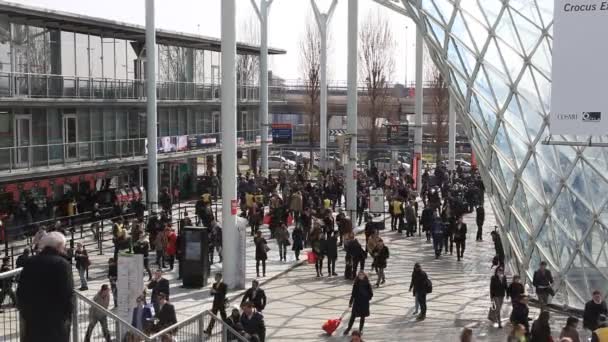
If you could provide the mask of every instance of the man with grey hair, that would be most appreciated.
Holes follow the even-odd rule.
[[[39,244],[41,252],[37,255],[30,258],[26,261],[19,279],[19,283],[17,291],[17,305],[24,322],[24,340],[29,342],[48,341],[65,342],[69,341],[73,294],[73,278],[71,266],[64,256],[66,241],[65,236],[58,232],[50,232],[43,237]]]

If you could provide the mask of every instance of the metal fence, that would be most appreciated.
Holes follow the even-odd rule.
[[[75,290],[74,295],[70,337],[72,342],[90,341],[95,342],[106,342],[106,335],[111,341],[144,342],[192,342],[205,341],[216,342],[249,341],[238,332],[207,310],[201,312],[158,332],[145,333],[132,326],[129,321],[120,317],[110,310],[104,308]],[[19,312],[15,306],[15,302],[11,302],[9,306],[0,304],[0,341],[20,341],[23,323],[20,319]],[[9,272],[0,273],[0,283],[19,276],[21,269],[17,269]],[[212,319],[216,321],[210,335],[205,335],[204,331]],[[12,281],[10,288],[14,293],[14,285]]]

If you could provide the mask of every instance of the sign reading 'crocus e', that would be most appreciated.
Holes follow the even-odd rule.
[[[570,0],[555,0],[553,32],[553,53],[550,128],[551,134],[597,135],[608,135],[608,40],[606,35],[608,31],[608,1]],[[547,49],[542,45],[534,54],[537,55]],[[538,86],[541,94],[545,91],[541,82]],[[541,44],[545,45],[544,38]]]

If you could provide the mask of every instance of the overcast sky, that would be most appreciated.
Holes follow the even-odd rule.
[[[270,68],[276,74],[286,79],[296,79],[301,78],[298,49],[300,40],[304,32],[307,20],[314,20],[311,8],[310,0],[274,0],[271,8],[269,22],[269,42],[270,46],[287,50],[287,54],[270,58]],[[199,33],[203,35],[219,38],[221,33],[220,12],[221,0],[156,0],[156,24],[158,28],[191,33]],[[141,25],[145,25],[145,0],[18,0],[20,4],[86,15]],[[389,19],[397,44],[395,56],[396,66],[394,81],[404,83],[407,71],[409,83],[414,80],[414,71],[415,29],[412,21],[369,0],[360,0],[359,11],[359,22],[363,20],[368,13],[378,11]],[[339,0],[330,25],[331,37],[331,49],[328,59],[329,78],[335,80],[346,80],[347,22],[347,0]],[[244,30],[241,25],[256,19],[250,0],[237,0],[237,34],[242,34]],[[328,9],[332,0],[316,0],[321,11]],[[245,41],[248,37],[236,37],[240,41]],[[408,62],[406,68],[406,55]]]

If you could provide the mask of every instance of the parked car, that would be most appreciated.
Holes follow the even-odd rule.
[[[295,170],[296,168],[296,162],[295,162],[284,157],[283,157],[276,155],[270,155],[268,158],[268,168],[271,169],[284,169]],[[261,161],[259,159],[258,161],[258,165],[261,165]]]
[[[380,158],[375,158],[372,162],[376,167],[380,171],[386,171],[388,172],[393,171],[397,171],[402,166],[406,171],[406,172],[410,172],[411,168],[409,164],[387,157],[382,157]]]

